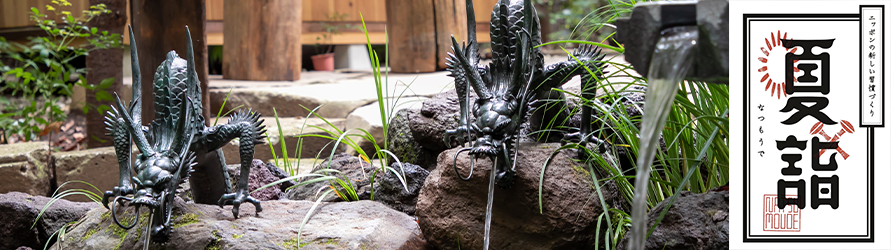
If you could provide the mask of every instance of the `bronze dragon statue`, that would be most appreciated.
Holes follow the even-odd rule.
[[[574,76],[581,75],[583,88],[582,97],[593,98],[593,87],[586,87],[595,80],[587,70],[591,70],[597,78],[602,78],[603,56],[600,49],[584,45],[575,50],[569,60],[544,66],[544,57],[539,46],[541,42],[540,23],[531,1],[515,0],[501,0],[495,5],[491,17],[491,44],[493,59],[489,65],[480,67],[479,50],[476,40],[476,25],[472,0],[466,0],[468,41],[462,48],[452,36],[453,52],[446,59],[450,76],[454,78],[460,107],[460,117],[457,129],[446,131],[446,143],[452,138],[456,138],[461,145],[472,140],[472,146],[458,151],[454,158],[464,151],[468,151],[472,158],[485,156],[493,159],[497,173],[495,179],[499,186],[506,188],[511,185],[515,174],[517,152],[515,146],[521,126],[528,121],[533,131],[552,130],[566,123],[565,101],[562,92],[551,90],[560,87]],[[566,139],[580,140],[582,144],[589,141],[603,144],[599,139],[589,136],[590,125],[583,124],[579,132],[564,134]],[[583,109],[582,120],[590,124],[591,109]],[[478,100],[469,107],[471,89],[475,92]],[[456,167],[454,171],[466,181],[473,173],[473,160],[471,160],[471,173],[466,177],[461,176]],[[470,111],[476,119],[471,120]],[[509,157],[513,150],[513,158]]]
[[[153,89],[155,118],[148,126],[143,126],[141,119],[141,85],[137,51],[132,26],[130,30],[132,73],[132,101],[126,107],[116,94],[116,104],[106,116],[106,125],[114,139],[114,145],[119,164],[120,177],[118,186],[104,193],[103,204],[109,209],[109,199],[113,197],[110,208],[115,224],[127,230],[138,224],[138,215],[131,225],[122,225],[117,218],[116,207],[121,206],[134,206],[138,214],[140,206],[148,208],[149,213],[146,231],[150,230],[151,242],[167,243],[172,228],[170,219],[177,187],[191,176],[195,181],[191,182],[192,196],[196,202],[222,205],[232,205],[233,216],[237,218],[240,204],[244,202],[253,203],[257,213],[263,211],[260,202],[249,195],[247,183],[255,145],[263,141],[265,130],[259,114],[249,111],[241,111],[231,116],[228,123],[206,128],[202,112],[201,95],[190,34],[186,26],[187,48],[187,60],[180,58],[175,51],[169,51],[166,59],[155,72]],[[239,138],[241,174],[234,192],[232,192],[221,147],[235,138]],[[140,150],[131,166],[131,141]],[[132,177],[131,170],[137,174]],[[150,242],[146,239],[146,248]]]

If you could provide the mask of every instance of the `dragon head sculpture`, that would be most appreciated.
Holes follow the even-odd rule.
[[[129,225],[124,225],[119,221],[117,208],[122,207],[134,207],[138,215],[140,208],[148,208],[150,222],[146,228],[155,242],[167,242],[171,228],[170,215],[177,187],[187,178],[195,164],[196,155],[188,150],[195,134],[190,120],[193,112],[192,101],[186,94],[190,88],[198,88],[198,83],[190,34],[187,27],[187,60],[178,57],[172,50],[155,74],[156,81],[175,82],[184,82],[188,89],[179,94],[179,101],[171,106],[171,116],[161,117],[154,122],[150,129],[141,125],[141,88],[140,75],[136,46],[132,28],[130,28],[131,56],[133,71],[133,100],[126,107],[115,93],[116,103],[106,117],[106,124],[117,143],[128,147],[118,150],[119,163],[128,165],[127,169],[133,169],[137,175],[130,177],[130,173],[122,172],[121,184],[112,191],[106,192],[103,198],[103,204],[109,209],[109,199],[113,197],[110,208],[114,222],[122,228],[129,229],[137,225],[139,216]],[[141,152],[136,156],[134,168],[130,164],[130,140]]]
[[[475,21],[472,1],[467,1],[469,40],[463,49],[452,36],[454,54],[450,53],[446,59],[451,74],[454,78],[461,108],[461,115],[458,129],[447,131],[447,140],[454,135],[461,143],[471,141],[471,147],[460,150],[456,156],[466,150],[473,157],[488,157],[494,159],[499,159],[497,179],[500,186],[507,187],[511,185],[514,168],[508,169],[511,147],[521,126],[525,121],[529,103],[535,95],[530,89],[536,70],[540,71],[543,60],[539,49],[534,46],[540,42],[539,22],[530,1],[512,0],[502,0],[494,7],[491,24],[493,47],[493,62],[486,66],[479,66],[479,55],[475,35]],[[470,91],[474,91],[478,98],[469,111],[468,99]],[[476,119],[471,122],[470,115],[471,111]]]

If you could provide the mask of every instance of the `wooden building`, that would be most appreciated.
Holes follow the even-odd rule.
[[[299,43],[303,45],[327,45],[366,44],[366,38],[361,29],[360,13],[369,31],[369,38],[372,44],[383,44],[387,42],[385,27],[390,34],[390,57],[394,59],[391,64],[394,71],[411,72],[425,72],[442,69],[444,65],[441,59],[449,49],[450,45],[446,35],[460,31],[466,32],[466,27],[462,27],[464,22],[464,0],[267,0],[262,3],[284,2],[293,6],[295,1],[300,3],[297,9],[300,24],[288,26],[299,30]],[[10,40],[24,41],[28,36],[40,36],[44,33],[29,20],[30,8],[35,6],[43,10],[52,0],[0,0],[0,35]],[[253,11],[249,9],[225,10],[225,5],[239,3],[222,0],[193,0],[204,2],[206,39],[203,39],[207,46],[226,45],[225,32],[224,24],[228,16]],[[488,42],[490,12],[497,0],[475,0],[478,39],[481,42]],[[412,47],[408,43],[416,43],[425,39],[415,39],[415,36],[423,35],[427,32],[437,32],[430,36],[436,40],[431,43],[422,43],[412,45],[421,48],[430,47],[436,54],[431,56],[433,61],[419,63],[414,61],[403,66],[399,65],[400,58],[419,58],[415,51],[397,49],[401,47]],[[90,0],[68,0],[73,4],[65,9],[76,14],[90,6]],[[328,39],[323,39],[325,33],[324,24],[349,25],[350,28],[342,29]],[[151,2],[129,0],[128,5],[137,2],[143,5]],[[129,43],[129,36],[124,33],[124,43]],[[331,20],[334,15],[342,16],[341,20]],[[399,20],[388,23],[388,16]],[[128,17],[133,7],[127,7]],[[440,26],[432,26],[435,19]],[[455,34],[459,39],[465,35]],[[428,23],[429,27],[419,27]],[[238,24],[245,21],[239,18]],[[451,25],[444,28],[443,23]]]

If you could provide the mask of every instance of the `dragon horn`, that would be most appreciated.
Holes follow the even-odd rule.
[[[131,116],[124,111],[119,114],[124,120],[127,124],[127,128],[134,138],[134,142],[138,149],[145,155],[154,155],[156,152],[150,147],[146,138],[141,128],[141,124],[135,122]],[[119,97],[116,92],[114,93],[116,104],[119,110],[126,110]]]
[[[533,17],[533,8],[530,0],[526,0],[524,3],[523,15],[524,13],[524,29],[517,33],[518,40],[517,49],[520,53],[519,58],[515,59],[514,69],[513,84],[510,93],[518,94],[518,96],[525,96],[525,91],[528,91],[528,86],[532,78],[533,72],[530,72],[530,78],[527,82],[526,86],[523,86],[524,93],[518,93],[522,89],[518,89],[521,85],[518,83],[522,82],[523,73],[527,67],[527,61],[530,56],[532,48],[532,29],[532,25],[535,20]]]
[[[466,0],[466,7],[468,38],[467,57],[469,57],[470,65],[476,65],[479,59],[478,46],[476,42],[476,28],[475,13],[472,0]]]
[[[473,65],[469,64],[468,60],[465,56],[465,52],[461,50],[461,48],[457,42],[453,35],[452,38],[453,48],[455,51],[455,57],[458,58],[460,66],[464,70],[470,84],[473,88],[477,94],[478,98],[483,99],[489,99],[491,96],[489,90],[483,82],[479,73],[478,69],[475,68],[475,64]]]
[[[186,93],[190,93],[186,96],[190,96],[196,89],[193,89],[197,87],[199,88],[197,78],[198,78],[196,70],[194,54],[192,41],[190,32],[188,26],[186,26],[186,34],[187,42],[186,40],[187,48],[187,81],[187,89]]]
[[[141,74],[139,66],[137,48],[134,33],[131,25],[128,25],[130,37],[131,56],[132,76],[132,95],[130,111],[131,116],[134,117],[138,124],[141,120],[141,106],[139,103],[141,99]],[[126,112],[126,109],[121,111]]]
[[[179,123],[175,124],[175,134],[173,144],[173,149],[183,151],[183,152],[187,151],[191,142],[191,136],[186,140],[186,134],[194,134],[190,131],[187,133],[188,127],[191,123],[192,112],[192,108],[190,105],[192,101],[190,97],[197,86],[197,74],[195,71],[195,61],[192,40],[188,26],[186,26],[187,64],[187,73],[186,90],[184,95],[186,98],[182,101],[178,119]],[[184,158],[184,153],[179,156]]]

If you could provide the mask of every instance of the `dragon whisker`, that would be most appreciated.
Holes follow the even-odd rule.
[[[138,222],[138,214],[140,206],[136,204],[135,209],[136,209],[134,213],[135,215],[133,223],[131,225],[127,226],[122,225],[119,221],[117,217],[116,208],[117,208],[116,204],[117,204],[119,199],[123,199],[128,201],[132,201],[133,199],[126,197],[122,196],[118,196],[112,201],[111,210],[112,217],[115,224],[122,228],[126,230],[128,230],[134,227]]]
[[[475,159],[474,159],[473,155],[470,155],[471,159],[471,166],[469,175],[466,178],[460,175],[457,168],[457,159],[461,152],[466,151],[468,151],[472,149],[471,147],[467,147],[462,149],[457,152],[456,153],[453,158],[453,168],[455,172],[462,180],[467,181],[470,179],[473,173]]]

